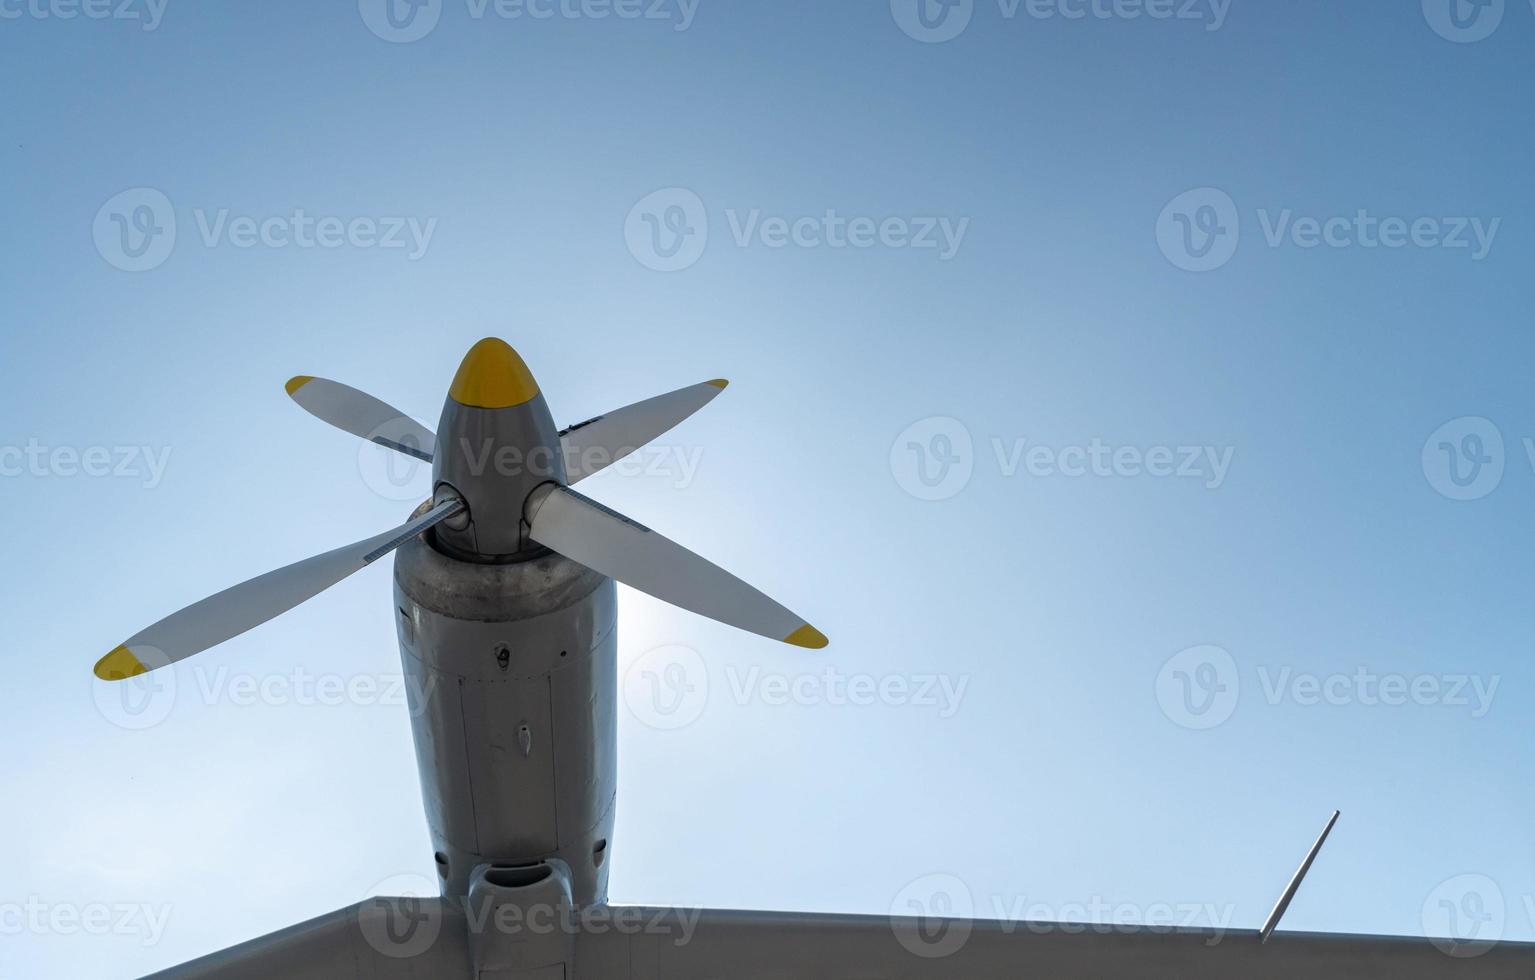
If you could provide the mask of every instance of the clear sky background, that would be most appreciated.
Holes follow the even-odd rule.
[[[0,242],[0,466],[9,530],[0,582],[8,626],[0,820],[0,975],[134,977],[363,899],[390,877],[433,873],[405,707],[384,695],[321,705],[297,692],[304,678],[398,678],[387,563],[181,669],[158,723],[137,731],[90,676],[94,659],[148,623],[225,585],[397,525],[430,486],[289,404],[281,384],[299,372],[342,379],[433,423],[459,358],[482,335],[503,336],[527,358],[561,424],[715,376],[733,386],[661,445],[699,463],[592,480],[590,494],[697,549],[803,612],[833,643],[814,655],[732,631],[620,588],[620,797],[610,888],[614,901],[881,914],[924,875],[957,876],[977,912],[1073,918],[1087,905],[1212,909],[1233,928],[1256,928],[1332,808],[1345,814],[1285,921],[1288,929],[1424,934],[1446,906],[1497,911],[1498,936],[1533,940],[1531,554],[1535,552],[1532,362],[1531,4],[1509,0],[1487,37],[1418,4],[1259,3],[1195,4],[1196,20],[1056,15],[979,0],[930,31],[887,1],[660,4],[664,19],[502,17],[444,0],[432,30],[406,44],[354,3],[170,4],[156,22],[38,17],[45,0],[0,0],[0,167],[8,194]],[[434,230],[426,248],[281,246],[202,232],[220,216],[290,220],[297,208],[312,218],[411,219]],[[1221,476],[1154,476],[1124,464],[1065,476],[1091,447],[1230,452]],[[647,710],[630,670],[696,650],[707,695],[679,717]],[[833,247],[836,220],[947,220],[958,249],[910,247],[894,224],[869,247]],[[804,223],[786,246],[734,233],[753,213]],[[888,685],[879,704],[845,703],[827,672]],[[87,475],[69,456],[100,447],[126,475]],[[1387,217],[1415,230],[1402,247],[1366,247]],[[1374,697],[1389,677],[1426,695],[1393,706]],[[1334,219],[1332,242],[1309,248],[1304,219]],[[762,692],[764,674],[798,682],[788,705]],[[171,454],[158,475],[127,446]],[[272,693],[242,698],[237,677]]]

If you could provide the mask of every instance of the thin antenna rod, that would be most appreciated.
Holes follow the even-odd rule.
[[[1341,811],[1335,810],[1320,835],[1312,846],[1282,895],[1268,917],[1260,932],[1260,943],[1266,943],[1276,928],[1286,911],[1332,829],[1339,818]]]

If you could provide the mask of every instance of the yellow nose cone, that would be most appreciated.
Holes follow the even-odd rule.
[[[539,394],[539,388],[526,364],[511,346],[496,338],[487,338],[477,343],[464,358],[450,389],[450,397],[460,404],[470,407],[493,409],[514,407],[530,401]]]

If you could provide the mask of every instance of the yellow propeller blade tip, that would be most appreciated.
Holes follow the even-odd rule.
[[[315,379],[311,376],[295,376],[286,383],[285,388],[290,397],[301,388]]]
[[[715,379],[708,382],[707,383],[719,389],[724,390],[729,385],[729,381],[726,379]]]
[[[810,649],[822,649],[828,646],[829,642],[828,638],[813,626],[806,624],[785,638],[784,642],[800,647]]]
[[[108,681],[120,681],[147,672],[148,668],[125,646],[119,646],[97,662],[94,669],[97,678]]]
[[[527,403],[539,394],[539,388],[525,362],[510,345],[497,338],[487,338],[474,345],[461,363],[450,390],[450,397],[461,405],[487,409],[509,408]]]

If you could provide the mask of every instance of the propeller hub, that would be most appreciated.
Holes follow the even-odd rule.
[[[539,386],[521,356],[503,340],[488,338],[477,343],[464,358],[449,391],[438,428],[434,470],[436,492],[459,496],[467,506],[467,514],[438,526],[435,537],[440,548],[451,556],[475,562],[502,563],[532,559],[546,550],[529,539],[522,512],[531,493],[543,483],[568,483],[557,429]]]
[[[471,512],[461,496],[451,487],[446,484],[441,484],[435,490],[432,500],[425,505],[427,511],[451,501],[464,503],[464,508],[452,517],[445,520],[438,525],[439,529],[448,529],[456,531],[463,531],[468,529],[471,519]]]

